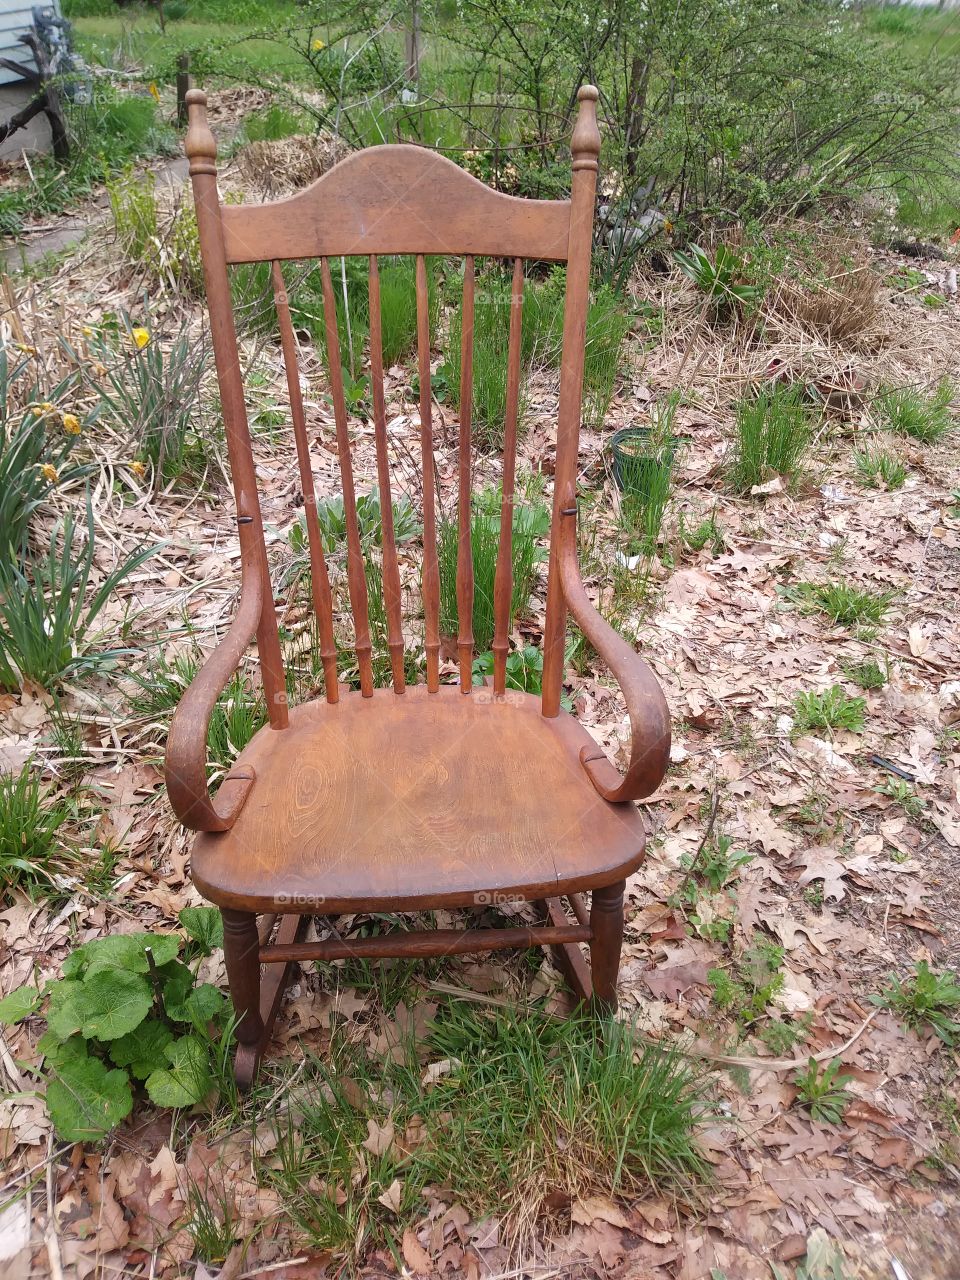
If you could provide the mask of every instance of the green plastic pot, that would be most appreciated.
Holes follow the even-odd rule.
[[[652,444],[652,430],[648,427],[633,426],[619,429],[612,435],[609,446],[611,451],[613,476],[619,490],[623,492],[628,486],[636,496],[650,497],[656,489],[655,478],[664,468],[671,469],[680,441],[674,438],[660,444]]]

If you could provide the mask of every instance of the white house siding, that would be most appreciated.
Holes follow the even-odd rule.
[[[9,59],[29,68],[35,67],[31,53],[19,40],[19,36],[32,27],[34,5],[20,0],[0,0],[0,57]],[[45,116],[40,113],[25,127],[0,144],[0,159],[9,159],[23,152],[47,151],[51,144],[50,128]],[[5,67],[0,67],[0,120],[6,120],[24,106],[32,96],[29,88],[18,82],[16,75]],[[48,1],[40,7],[60,11],[59,4]]]

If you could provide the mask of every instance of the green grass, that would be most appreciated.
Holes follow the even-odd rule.
[[[909,386],[881,391],[876,402],[877,413],[881,424],[897,434],[908,436],[922,443],[935,443],[942,439],[950,429],[952,421],[950,411],[951,404],[956,394],[956,389],[948,378],[943,378],[929,395],[914,387]]]
[[[6,904],[12,889],[24,890],[31,898],[49,888],[58,861],[63,861],[68,848],[60,835],[60,829],[69,816],[67,807],[43,786],[39,773],[28,763],[17,773],[0,773],[0,899]]]
[[[217,701],[211,716],[207,740],[208,762],[213,771],[225,771],[254,735],[267,721],[267,711],[261,691],[254,689],[241,671],[230,679]],[[131,675],[133,685],[128,700],[132,714],[143,718],[164,739],[171,719],[185,691],[199,671],[202,659],[199,652],[177,654],[170,663],[161,655],[147,667]]]
[[[311,122],[301,113],[278,103],[273,103],[268,107],[245,117],[243,123],[243,131],[248,141],[275,141],[312,131]]]
[[[500,530],[500,493],[498,489],[488,489],[474,495],[471,517],[471,546],[474,575],[474,600],[472,622],[475,652],[482,653],[490,648],[494,635],[494,589]],[[535,491],[528,501],[518,500],[514,504],[512,547],[513,584],[511,604],[511,619],[524,615],[536,576],[537,566],[546,555],[539,542],[549,530],[550,512]],[[456,518],[440,520],[438,532],[438,553],[440,576],[440,629],[443,636],[456,637],[458,633],[457,577],[458,529]]]
[[[879,996],[873,997],[874,1003],[893,1012],[906,1026],[918,1032],[933,1031],[946,1045],[951,1046],[960,1041],[960,988],[956,974],[949,971],[937,973],[931,970],[927,961],[923,960],[918,962],[913,974],[905,979],[892,975],[889,984]]]
[[[620,464],[623,486],[620,503],[620,525],[625,538],[624,552],[629,556],[638,554],[646,558],[652,558],[656,550],[672,488],[672,480],[675,457],[675,446],[667,433],[667,438],[653,439],[644,454],[633,457],[624,457]]]
[[[483,1012],[449,1006],[427,1032],[425,1064],[441,1064],[435,1082],[424,1084],[425,1068],[409,1042],[398,1055],[400,1062],[372,1063],[361,1048],[336,1035],[326,1060],[310,1062],[309,1084],[298,1091],[297,1112],[278,1120],[279,1143],[259,1176],[278,1191],[307,1248],[329,1248],[339,1255],[361,1253],[372,1245],[397,1238],[398,1225],[419,1222],[425,1213],[424,1188],[448,1186],[473,1219],[494,1213],[500,1221],[501,1242],[512,1248],[527,1243],[551,1196],[633,1196],[653,1191],[683,1193],[708,1173],[695,1139],[696,1123],[709,1107],[703,1084],[679,1057],[658,1048],[638,1046],[628,1026],[606,1022],[602,1046],[590,1022],[554,1020],[538,1011]],[[365,1178],[352,1176],[362,1156]]]
[[[907,474],[906,468],[895,454],[879,449],[865,449],[855,451],[853,457],[856,470],[861,479],[869,486],[877,489],[896,490],[902,488]]]
[[[313,77],[305,61],[290,44],[282,40],[257,38],[256,32],[280,15],[274,13],[249,23],[232,22],[229,8],[225,11],[223,20],[211,20],[197,8],[196,17],[168,24],[166,33],[161,36],[155,13],[145,6],[104,15],[78,18],[74,22],[77,48],[90,63],[112,67],[117,65],[118,57],[134,60],[142,66],[144,78],[167,82],[174,77],[177,55],[184,50],[190,52],[198,64],[197,51],[203,56],[198,70],[227,72],[248,83],[257,83],[261,76],[272,76],[304,84],[312,83]],[[285,6],[293,15],[296,11],[295,6]]]
[[[132,160],[157,153],[172,154],[176,148],[175,136],[168,126],[158,123],[154,99],[146,94],[122,95],[119,91],[100,85],[94,103],[88,106],[67,103],[65,108],[71,145],[71,158],[63,165],[51,155],[36,156],[31,162],[30,181],[16,185],[10,184],[0,195],[0,235],[16,235],[26,222],[39,215],[60,213],[91,192],[110,175]]]
[[[793,705],[794,728],[797,733],[820,729],[842,729],[857,733],[863,731],[866,704],[864,698],[848,696],[839,685],[833,685],[830,689],[820,693],[811,692],[796,694]]]
[[[808,411],[803,402],[803,388],[799,386],[784,387],[776,385],[761,389],[756,395],[742,400],[736,408],[736,435],[727,472],[727,483],[734,492],[745,494],[778,476],[790,482],[795,480],[810,441],[811,429]]]
[[[882,624],[890,604],[897,594],[893,591],[871,592],[841,583],[816,584],[812,583],[800,583],[790,589],[789,594],[809,608],[818,610],[830,617],[835,624],[847,627],[860,625],[877,626]]]
[[[873,659],[856,663],[850,662],[841,664],[844,674],[861,688],[865,690],[876,690],[882,688],[887,682],[887,672]]]

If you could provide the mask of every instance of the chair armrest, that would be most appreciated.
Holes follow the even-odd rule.
[[[206,772],[206,750],[210,718],[219,695],[235,671],[259,624],[263,595],[263,579],[251,557],[245,557],[238,611],[228,630],[183,695],[170,725],[165,758],[165,781],[172,806],[182,824],[196,831],[216,832],[228,830],[236,819],[254,782],[255,774],[250,766],[234,767],[224,779],[213,799],[209,793]]]
[[[574,548],[568,546],[562,549],[559,560],[560,580],[567,608],[585,635],[617,679],[626,702],[631,728],[630,757],[625,776],[621,774],[599,747],[583,747],[580,759],[597,792],[610,802],[634,800],[650,795],[660,785],[668,766],[671,734],[669,709],[659,683],[650,668],[624,639],[602,617],[590,601],[584,588]]]

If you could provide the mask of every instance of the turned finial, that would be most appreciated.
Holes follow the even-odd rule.
[[[597,171],[598,159],[601,142],[596,113],[596,103],[599,97],[598,89],[592,85],[583,85],[578,91],[579,111],[571,141],[571,149],[573,158],[572,171],[584,169]]]
[[[185,141],[185,151],[190,163],[190,175],[216,174],[216,142],[207,120],[206,107],[207,101],[205,92],[195,88],[189,90],[185,96],[188,112],[189,125]]]

